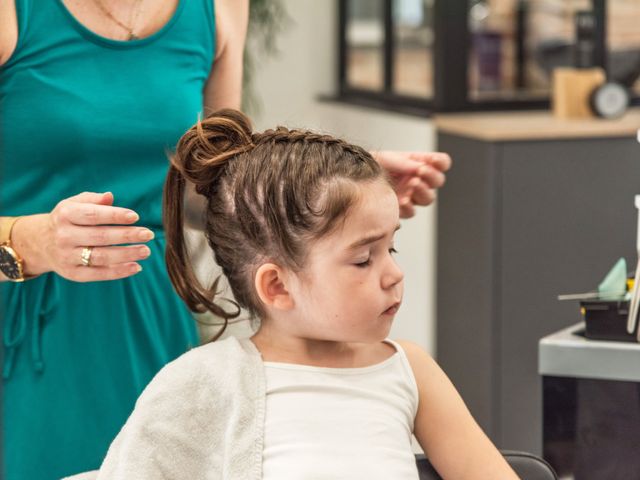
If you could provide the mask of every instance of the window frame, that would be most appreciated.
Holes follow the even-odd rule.
[[[468,85],[468,61],[470,46],[470,34],[468,23],[469,0],[434,0],[433,34],[434,38],[432,55],[433,63],[433,97],[429,99],[393,93],[392,84],[395,52],[393,30],[392,0],[383,0],[384,28],[385,34],[383,50],[384,62],[384,87],[382,91],[374,91],[352,87],[347,81],[347,47],[346,37],[348,0],[338,0],[339,50],[338,63],[338,101],[424,116],[439,113],[509,110],[550,109],[550,99],[493,99],[471,100]],[[595,35],[594,64],[603,68],[607,63],[607,0],[590,0],[597,20]],[[521,23],[520,34],[516,42],[516,57],[524,61],[525,16],[522,10],[517,13]],[[464,51],[465,62],[454,62],[446,60],[458,56]],[[632,94],[630,105],[640,105],[640,96]],[[516,82],[522,84],[523,73],[519,68]]]
[[[395,53],[394,45],[392,0],[383,0],[384,43],[383,48],[383,91],[375,91],[354,87],[347,83],[347,54],[348,48],[346,39],[347,21],[347,4],[349,0],[338,0],[339,32],[338,46],[339,50],[338,80],[339,90],[339,100],[359,105],[386,108],[390,110],[417,115],[424,115],[430,113],[433,109],[433,99],[400,94],[393,92],[393,80]]]

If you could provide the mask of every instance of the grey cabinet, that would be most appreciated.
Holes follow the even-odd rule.
[[[640,122],[628,122],[615,131],[607,131],[613,124],[605,125],[603,136],[577,136],[574,131],[566,137],[544,138],[544,131],[536,135],[483,135],[482,122],[473,117],[479,135],[438,123],[437,149],[451,153],[455,162],[438,200],[437,261],[437,360],[455,384],[475,417],[498,447],[542,453],[542,402],[541,381],[537,372],[537,349],[540,338],[580,320],[577,302],[558,302],[557,294],[592,290],[620,256],[635,263],[636,211],[633,203],[634,195],[640,192],[640,150],[635,131]]]
[[[637,452],[640,447],[640,344],[636,343],[597,341],[587,339],[579,334],[584,331],[584,322],[544,337],[539,343],[539,371],[543,380],[543,455],[561,478],[573,478],[581,480],[625,480],[636,479],[640,470],[640,457]]]

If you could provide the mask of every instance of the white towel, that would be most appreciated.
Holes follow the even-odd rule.
[[[259,480],[262,475],[262,458],[265,400],[264,368],[258,351],[250,340],[230,338],[193,349],[162,369],[141,395],[132,414],[110,447],[99,472],[86,472],[66,479],[81,480],[183,479],[198,480],[228,479]]]

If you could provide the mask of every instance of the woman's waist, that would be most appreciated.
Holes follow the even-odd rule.
[[[136,211],[140,217],[140,223],[150,227],[162,227],[162,191],[166,172],[165,168],[145,172],[138,169],[129,169],[123,175],[123,169],[114,165],[107,169],[84,164],[83,170],[58,168],[53,171],[49,168],[20,168],[0,161],[0,176],[5,180],[0,191],[0,215],[8,215],[15,216],[50,212],[61,201],[84,192],[93,192],[97,193],[112,192],[114,199],[114,206],[128,208]]]

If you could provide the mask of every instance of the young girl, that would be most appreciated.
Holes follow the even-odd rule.
[[[394,233],[400,228],[398,199],[378,163],[363,149],[327,135],[283,128],[253,134],[248,119],[238,111],[221,110],[191,128],[180,141],[166,183],[164,203],[168,271],[176,290],[193,311],[211,311],[228,320],[237,315],[241,305],[260,321],[258,332],[248,340],[229,338],[194,349],[163,369],[142,394],[131,417],[111,446],[97,478],[102,479],[377,479],[419,479],[410,439],[414,435],[437,470],[446,479],[514,479],[518,478],[469,414],[458,393],[434,361],[415,344],[386,339],[403,298],[403,274],[393,258]],[[205,216],[207,239],[238,303],[217,298],[217,280],[209,290],[199,284],[189,263],[183,236],[183,210],[180,200],[188,181],[208,200]]]

